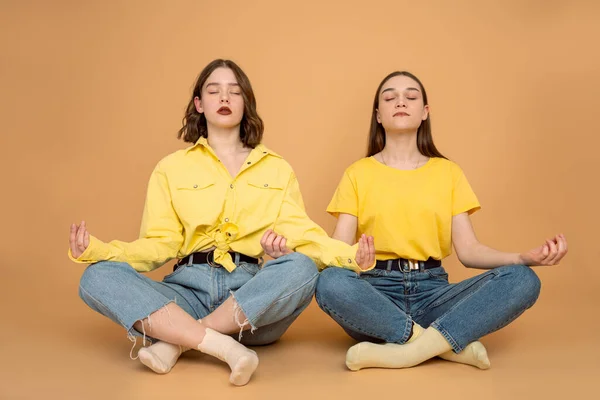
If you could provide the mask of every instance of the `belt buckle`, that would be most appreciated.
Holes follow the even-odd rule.
[[[410,270],[420,270],[420,263],[418,260],[414,260],[410,259],[409,261],[408,259],[408,263]]]
[[[402,259],[400,262],[400,268],[401,272],[408,273],[415,270],[420,270],[422,262],[417,260],[407,259]]]
[[[400,259],[402,260],[399,260],[399,267],[400,271],[406,273],[410,272],[411,268],[409,262],[409,260],[404,259]]]
[[[223,266],[219,264],[214,262],[214,250],[213,250],[207,253],[207,264],[212,267],[215,268],[219,268]]]

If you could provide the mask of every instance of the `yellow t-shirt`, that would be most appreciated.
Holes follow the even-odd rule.
[[[478,200],[459,166],[453,162],[442,158],[430,158],[428,162],[420,168],[405,171],[386,166],[371,156],[355,162],[346,171],[327,209],[329,213],[337,217],[341,213],[351,214],[358,218],[357,237],[364,234],[373,236],[375,241],[376,258],[380,260],[403,258],[426,261],[429,257],[440,260],[451,254],[451,231],[452,217],[465,212],[472,213],[481,208]]]

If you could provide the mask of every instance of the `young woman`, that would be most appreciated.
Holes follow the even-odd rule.
[[[567,252],[567,243],[563,235],[558,235],[536,248],[522,253],[505,253],[483,245],[476,238],[469,216],[481,207],[460,167],[446,158],[435,147],[432,139],[427,98],[424,87],[415,76],[407,72],[394,72],[383,79],[376,92],[374,100],[367,157],[356,162],[347,169],[327,210],[338,219],[333,238],[350,243],[363,234],[376,237],[376,267],[363,273],[337,268],[324,269],[317,281],[316,298],[319,306],[360,343],[350,348],[345,362],[352,371],[367,367],[404,368],[414,366],[435,356],[484,368],[490,367],[486,352],[478,339],[507,325],[535,303],[540,290],[540,281],[529,266],[556,265]],[[449,284],[441,261],[451,253],[452,245],[465,267],[485,269],[489,271],[459,283]]]
[[[128,243],[119,241],[105,243],[90,235],[84,221],[71,227],[69,256],[76,262],[93,264],[85,270],[80,282],[80,296],[91,308],[123,326],[131,337],[141,335],[162,341],[139,351],[140,361],[158,373],[168,373],[183,350],[191,348],[213,356],[229,364],[231,370],[230,381],[235,385],[246,385],[258,364],[257,354],[243,345],[263,345],[276,341],[311,301],[318,273],[314,260],[320,265],[333,265],[358,270],[374,264],[373,239],[364,238],[356,248],[332,239],[306,216],[297,180],[290,166],[278,155],[260,144],[264,126],[256,110],[256,101],[248,78],[236,64],[227,60],[214,60],[199,74],[178,136],[193,145],[168,156],[158,163],[150,178],[139,240]],[[172,258],[179,258],[175,271],[158,283],[139,273],[156,269]],[[261,241],[278,259],[261,265]],[[230,336],[238,330],[242,344]],[[275,232],[286,237],[287,241],[276,238]]]

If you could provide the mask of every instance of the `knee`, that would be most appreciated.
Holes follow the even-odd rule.
[[[518,297],[528,307],[532,306],[539,296],[541,288],[541,281],[537,275],[530,267],[523,265],[517,265],[515,266],[510,266],[510,273],[513,279],[513,286],[518,293]]]
[[[330,298],[339,298],[339,292],[345,290],[344,286],[344,281],[348,278],[355,278],[357,274],[350,270],[334,267],[329,267],[321,272],[317,281],[316,288],[316,299],[319,306],[321,306],[325,303],[327,303]]]
[[[314,287],[318,274],[318,270],[316,264],[312,259],[301,253],[294,252],[282,257],[277,260],[285,261],[289,267],[287,271],[286,281],[290,282],[294,282],[299,285],[303,285],[310,281]],[[282,266],[278,266],[275,268],[279,268]]]
[[[105,291],[107,286],[111,286],[111,282],[117,281],[121,281],[122,274],[127,274],[135,271],[128,263],[102,261],[88,266],[80,278],[79,293],[80,297],[85,300],[86,295],[91,295],[95,296]]]

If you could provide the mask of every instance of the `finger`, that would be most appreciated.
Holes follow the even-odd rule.
[[[358,265],[361,266],[362,261],[361,252],[361,248],[362,242],[361,244],[362,237],[359,237],[358,243],[358,247],[356,251],[355,260]]]
[[[543,244],[541,248],[541,255],[542,255],[541,259],[542,259],[548,256],[549,252],[549,248],[547,244]]]
[[[85,230],[85,225],[84,221],[82,221],[77,232],[77,246],[81,251],[81,249],[83,246],[83,237]]]
[[[566,251],[567,253],[568,251],[568,246],[566,238],[564,235],[565,234],[562,234],[560,235],[564,243],[564,247]]]
[[[86,233],[89,237],[89,232],[87,231],[87,227],[85,221],[82,221],[83,229],[82,228],[81,239],[81,243],[80,248],[82,252],[86,250],[85,249],[88,247],[85,245],[85,241]]]
[[[369,236],[368,239],[368,251],[370,265],[371,263],[372,265],[375,260],[375,255],[374,238],[373,236]]]
[[[281,236],[281,239],[279,243],[279,249],[282,254],[285,254],[287,249],[286,247],[286,243],[287,241],[285,237]]]
[[[275,235],[272,245],[275,257],[281,257],[283,254],[280,249],[280,243],[283,237],[276,234]]]
[[[90,239],[89,231],[88,233],[86,230],[84,238],[84,245],[86,249],[89,247]]]
[[[557,249],[555,243],[551,240],[546,240],[546,244],[548,247],[548,255],[541,261],[546,265],[551,265],[552,261],[556,255],[557,253]]]
[[[272,231],[269,229],[267,230],[266,230],[262,237],[260,241],[261,246],[264,249],[266,241],[267,238]]]
[[[291,253],[291,248],[290,250],[287,246],[287,239],[284,237],[281,244],[283,250],[282,250],[284,254],[288,254]]]
[[[566,253],[566,243],[562,236],[561,235],[557,235],[555,239],[555,240],[557,244],[557,254],[553,261],[555,263],[553,264],[558,264],[562,258],[563,258]]]
[[[366,235],[362,234],[359,240],[359,250],[361,261],[361,263],[364,263],[366,259],[366,255],[365,246],[366,248],[365,240],[365,236]]]
[[[280,250],[280,243],[283,237],[276,234],[272,244],[274,251],[279,252]]]
[[[568,251],[568,247],[566,239],[563,234],[561,234],[557,236],[559,241],[559,246],[560,244],[559,251],[563,250],[562,251],[562,256],[564,256]]]
[[[70,229],[70,233],[69,240],[71,252],[74,257],[77,257],[77,251],[76,239],[77,231],[78,227],[74,224],[71,224]]]
[[[274,232],[271,232],[267,238],[266,241],[265,246],[265,250],[269,255],[273,254],[274,251],[273,246],[273,241],[276,236]]]
[[[551,240],[550,241],[552,257],[548,262],[551,264],[549,265],[553,265],[556,263],[556,259],[558,256],[558,244],[556,240],[556,238],[555,238]]]

